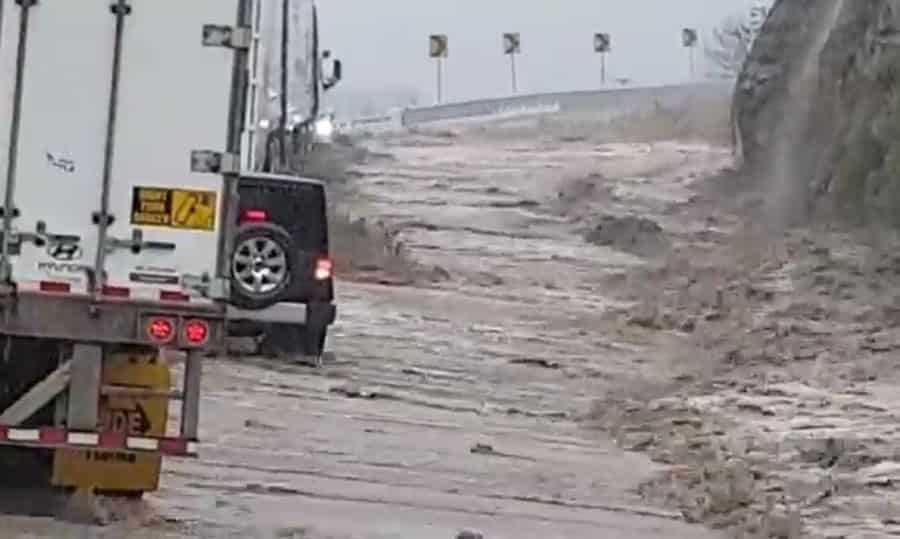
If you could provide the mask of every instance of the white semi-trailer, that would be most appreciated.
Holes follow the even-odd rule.
[[[278,35],[260,33],[272,4],[283,6],[282,15],[302,17],[302,11],[291,11],[294,0],[20,0],[0,3],[0,181],[0,457],[1,479],[43,474],[52,484],[134,494],[156,488],[161,455],[191,456],[197,453],[202,357],[223,347],[235,280],[234,239],[240,229],[245,240],[254,225],[245,223],[238,195],[242,185],[252,185],[260,115],[261,72],[265,58],[297,55],[298,62],[310,52],[294,45],[288,26],[280,25]],[[318,276],[331,287],[326,244],[313,260]],[[180,382],[171,390],[167,357],[185,357]],[[167,428],[170,399],[181,401],[178,428]],[[266,174],[266,181],[292,182],[293,178]],[[271,295],[253,305],[260,308],[279,299]]]

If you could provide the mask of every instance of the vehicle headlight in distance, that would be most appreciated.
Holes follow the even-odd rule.
[[[330,139],[333,134],[334,130],[334,125],[331,119],[327,117],[323,117],[316,121],[314,127],[316,136],[320,138],[325,140]]]

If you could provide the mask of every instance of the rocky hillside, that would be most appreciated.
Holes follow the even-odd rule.
[[[738,80],[733,109],[737,147],[744,160],[745,168],[770,186],[770,199],[787,216],[805,215],[811,209],[824,207],[822,200],[849,217],[900,223],[900,120],[900,0],[777,0]]]

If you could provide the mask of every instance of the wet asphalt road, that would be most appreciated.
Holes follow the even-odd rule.
[[[340,283],[339,320],[330,342],[338,360],[319,370],[249,358],[207,363],[202,414],[202,451],[199,460],[167,460],[162,490],[150,496],[125,521],[105,528],[78,528],[41,519],[12,518],[0,523],[3,537],[256,537],[448,539],[463,529],[478,530],[487,538],[702,538],[716,535],[684,523],[679,514],[641,502],[636,486],[660,469],[641,456],[623,452],[610,440],[578,424],[592,402],[635,370],[641,347],[623,343],[601,330],[609,277],[642,262],[639,258],[584,243],[578,230],[584,225],[555,207],[559,184],[600,170],[623,177],[617,204],[654,205],[645,184],[652,173],[669,182],[681,171],[707,168],[711,156],[672,145],[600,147],[582,141],[565,144],[482,132],[453,138],[410,136],[379,148],[395,157],[363,166],[358,185],[369,201],[365,212],[401,227],[403,240],[416,260],[445,269],[451,279],[424,287]]]

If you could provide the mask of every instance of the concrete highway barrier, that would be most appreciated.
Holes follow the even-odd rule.
[[[424,107],[397,109],[387,114],[355,119],[345,125],[351,130],[371,130],[375,131],[395,129],[451,120],[512,116],[540,111],[548,111],[565,113],[582,111],[597,114],[607,114],[611,117],[648,110],[654,107],[676,107],[693,99],[726,96],[732,89],[731,84],[720,82],[621,88],[536,94],[474,100]]]

